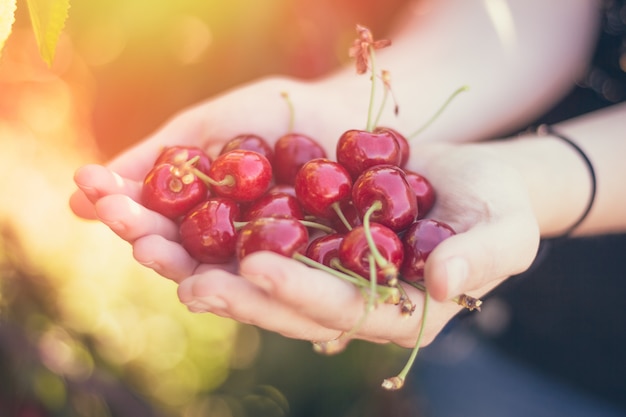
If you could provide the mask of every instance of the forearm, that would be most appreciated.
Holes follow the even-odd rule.
[[[437,122],[420,136],[420,140],[468,141],[501,135],[526,124],[541,114],[572,88],[584,71],[594,44],[598,21],[597,2],[593,0],[482,2],[461,0],[435,1],[416,1],[413,9],[406,12],[396,32],[386,35],[374,33],[375,38],[387,37],[393,42],[390,47],[377,51],[377,68],[390,70],[392,84],[400,113],[395,117],[390,104],[381,122],[408,135],[426,121],[454,90],[463,85],[469,86],[470,91],[457,98]],[[325,80],[355,114],[350,123],[357,127],[364,126],[369,93],[369,76],[357,76],[351,67],[334,74]],[[496,9],[487,6],[494,3],[509,5]],[[379,89],[378,99],[383,92]]]
[[[577,221],[584,211],[591,195],[591,179],[589,171],[583,159],[573,147],[562,140],[553,136],[524,135],[517,139],[483,144],[500,153],[503,158],[518,168],[527,184],[533,206],[543,237],[557,236]],[[553,129],[574,141],[587,155],[594,167],[597,185],[596,195],[590,213],[575,231],[573,235],[587,235],[626,231],[626,192],[623,185],[626,174],[626,165],[623,160],[626,155],[626,102],[558,124]]]

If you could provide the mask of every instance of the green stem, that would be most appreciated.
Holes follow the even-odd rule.
[[[387,283],[391,286],[395,286],[397,281],[397,271],[394,265],[384,258],[378,249],[373,239],[370,226],[370,216],[376,211],[382,209],[382,204],[378,199],[368,208],[363,217],[363,227],[365,236],[370,250],[377,264],[384,274],[387,279]]]
[[[317,222],[305,220],[299,220],[301,224],[305,226],[306,227],[314,228],[329,234],[337,232],[332,228],[330,227]]]
[[[411,134],[407,136],[407,139],[410,140],[414,138],[420,134],[430,126],[442,113],[445,109],[456,96],[462,92],[469,90],[469,86],[462,86],[453,92],[438,110],[434,114],[430,119],[426,121],[423,125]]]
[[[404,367],[397,376],[383,380],[382,387],[388,390],[396,390],[402,388],[407,375],[414,363],[418,353],[423,335],[428,311],[429,300],[430,298],[429,293],[425,291],[423,310],[419,331],[416,342],[412,350],[411,354]]]
[[[383,94],[383,96],[382,101],[372,127],[372,129],[378,126],[380,120],[382,116],[383,111],[387,101],[389,93],[387,88],[385,88]]]
[[[371,65],[370,64],[371,78],[371,86],[369,103],[368,108],[368,113],[366,127],[366,131],[371,132],[374,127],[372,124],[372,116],[374,104],[376,84],[376,65],[375,52],[374,48],[370,44],[369,48],[369,52]]]
[[[288,106],[289,112],[289,116],[288,127],[287,132],[290,133],[294,130],[293,129],[295,121],[295,112],[293,104],[287,92],[282,92],[281,95],[286,102]]]
[[[352,226],[345,216],[343,212],[339,203],[340,202],[336,202],[331,205],[331,206],[339,218],[342,223],[346,228],[348,231],[352,230]]]

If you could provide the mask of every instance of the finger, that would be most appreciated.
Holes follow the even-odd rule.
[[[116,194],[112,194],[101,198],[96,202],[95,207],[96,213],[99,219],[108,226],[123,239],[132,242],[141,237],[148,235],[161,235],[166,239],[174,241],[178,240],[178,226],[171,220],[165,217],[160,214],[150,210],[139,204],[126,195]]]
[[[80,190],[76,190],[70,197],[69,202],[70,207],[73,213],[77,216],[87,220],[96,220],[97,217],[93,203],[88,199],[84,192]]]
[[[179,300],[195,312],[211,312],[218,315],[232,318],[240,322],[257,326],[283,335],[287,337],[305,340],[331,340],[339,336],[340,332],[334,329],[321,326],[284,304],[270,297],[263,289],[240,277],[218,269],[190,277],[181,282],[178,289]]]
[[[106,167],[94,164],[90,164],[82,167],[77,170],[74,176],[74,180],[76,184],[88,200],[94,203],[104,196],[112,194],[121,194],[126,195],[136,201],[140,201],[141,189],[141,182],[125,179],[117,173]]]
[[[160,235],[151,234],[141,237],[134,241],[133,246],[133,257],[141,264],[152,269],[159,274],[178,283],[196,272],[199,263],[189,255],[185,249],[178,243],[167,239]]]
[[[365,316],[366,302],[360,290],[354,285],[322,271],[310,268],[296,261],[288,259],[272,253],[255,253],[242,260],[240,266],[240,274],[266,291],[272,298],[290,306],[294,310],[310,318],[320,325],[327,328],[337,328],[345,332],[356,331],[355,337],[372,341],[394,341],[409,347],[414,342],[421,319],[421,312],[424,298],[421,292],[412,287],[406,289],[411,301],[415,304],[416,312],[410,316],[403,315],[399,306],[385,303],[376,305],[374,310]],[[440,307],[436,307],[431,315],[440,317],[428,322],[430,336],[442,327],[452,315],[446,315]],[[447,305],[446,310],[457,311],[459,306]],[[429,335],[426,340],[431,340]]]
[[[539,231],[533,217],[524,211],[498,220],[479,224],[462,233],[452,236],[440,243],[430,255],[425,266],[425,278],[427,287],[433,298],[442,301],[479,288],[490,288],[506,277],[522,272],[528,268],[536,255],[539,243]],[[495,281],[491,286],[489,281]]]

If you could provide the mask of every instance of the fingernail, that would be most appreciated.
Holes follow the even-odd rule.
[[[118,221],[107,221],[103,220],[107,225],[112,230],[117,233],[122,233],[126,231],[126,225]]]
[[[95,200],[99,199],[100,196],[96,188],[79,184],[78,186],[82,192],[86,195],[89,200],[93,202]]]
[[[468,277],[469,270],[469,266],[465,258],[455,257],[447,260],[445,264],[446,274],[447,272],[448,294],[449,297],[453,297],[458,295],[462,292],[462,288],[464,287]]]

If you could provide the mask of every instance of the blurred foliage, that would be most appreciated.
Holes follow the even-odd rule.
[[[411,388],[398,393],[385,393],[379,387],[381,380],[399,371],[408,352],[389,346],[354,343],[344,353],[329,358],[314,354],[308,342],[290,340],[214,316],[191,314],[178,302],[175,285],[134,262],[129,246],[101,224],[81,221],[72,215],[66,203],[73,189],[72,174],[79,165],[103,160],[140,139],[181,108],[237,84],[274,72],[313,78],[343,61],[357,21],[383,30],[394,13],[396,2],[311,0],[248,2],[237,0],[230,2],[184,0],[177,2],[94,0],[74,3],[51,68],[42,62],[27,16],[18,7],[15,26],[0,60],[0,166],[2,200],[0,217],[0,415],[25,417],[46,416],[220,417],[277,416],[390,416],[410,414]]]

